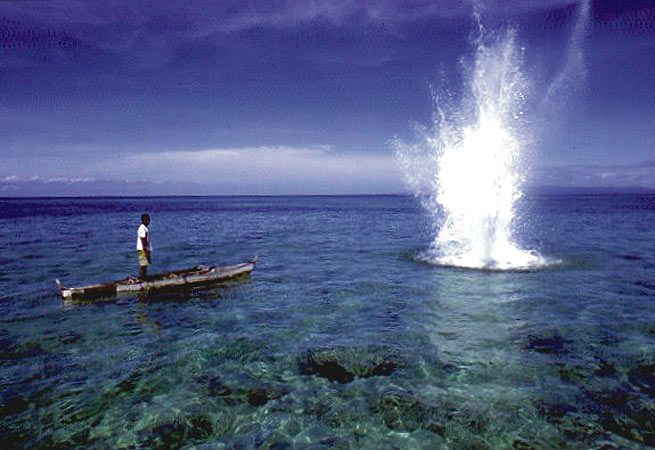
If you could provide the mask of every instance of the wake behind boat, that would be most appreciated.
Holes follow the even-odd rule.
[[[249,275],[255,267],[258,257],[245,263],[223,266],[198,266],[191,268],[149,276],[144,279],[131,277],[121,280],[79,287],[64,287],[58,278],[56,283],[64,300],[85,300],[112,297],[122,293],[143,293],[155,289],[182,289],[186,287],[207,286]]]

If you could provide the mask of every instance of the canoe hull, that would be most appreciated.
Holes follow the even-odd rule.
[[[137,294],[162,289],[181,289],[189,287],[208,286],[250,275],[256,264],[256,259],[248,262],[234,265],[215,267],[208,267],[200,266],[193,268],[151,276],[146,279],[129,278],[112,282],[79,287],[65,287],[57,280],[59,290],[64,300],[87,300],[113,297],[125,293]]]

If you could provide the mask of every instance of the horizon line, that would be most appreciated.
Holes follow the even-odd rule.
[[[236,198],[240,197],[259,198],[301,197],[418,197],[410,192],[396,192],[392,193],[369,193],[299,194],[164,194],[142,195],[36,195],[0,196],[0,200],[56,199],[105,199],[109,198],[118,199],[176,198]],[[524,192],[526,196],[555,195],[596,195],[600,196],[623,195],[655,195],[655,188],[639,187],[595,187],[575,186],[571,187],[561,186],[545,186],[529,189]]]

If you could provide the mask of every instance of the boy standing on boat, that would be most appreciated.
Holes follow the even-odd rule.
[[[143,279],[146,278],[147,272],[147,268],[151,263],[151,253],[152,249],[151,244],[148,226],[150,222],[150,216],[147,214],[141,214],[141,224],[138,229],[137,238],[137,243],[136,245],[140,267],[139,278]]]

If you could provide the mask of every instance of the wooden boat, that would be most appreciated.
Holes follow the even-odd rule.
[[[125,279],[111,282],[78,287],[64,287],[58,278],[55,282],[64,300],[85,300],[112,297],[124,293],[144,293],[154,289],[182,289],[186,287],[191,287],[211,285],[249,275],[256,265],[257,258],[248,262],[239,264],[215,267],[216,266],[198,266],[188,269],[181,270],[150,276],[144,279],[129,277]]]

